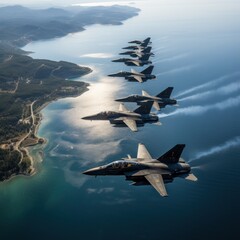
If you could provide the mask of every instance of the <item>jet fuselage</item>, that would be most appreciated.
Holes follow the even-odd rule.
[[[106,112],[101,112],[97,114],[92,115],[84,117],[81,119],[88,120],[110,120],[122,117],[131,117],[139,119],[141,119],[141,115],[133,112],[126,112],[110,111],[104,111]]]
[[[92,168],[82,173],[88,175],[92,175],[96,176],[101,175],[125,175],[127,180],[131,180],[135,182],[143,181],[144,170],[152,169],[150,170],[159,174],[163,175],[163,178],[168,179],[172,179],[181,175],[189,173],[191,169],[189,164],[185,163],[185,161],[179,162],[180,163],[168,164],[162,163],[155,159],[149,159],[145,160],[141,159],[131,159],[127,160],[118,160],[103,166]],[[127,174],[130,173],[136,172],[136,174]]]
[[[161,98],[153,96],[146,96],[140,95],[134,94],[136,95],[131,95],[125,98],[117,99],[116,100],[116,101],[123,102],[135,102],[152,101],[156,101],[160,103],[162,103],[166,105],[174,105],[178,102],[174,99],[165,98]]]

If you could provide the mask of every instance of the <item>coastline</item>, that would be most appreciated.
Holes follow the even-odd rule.
[[[17,143],[15,147],[16,150],[22,155],[22,159],[20,160],[19,165],[20,165],[23,159],[23,154],[25,159],[26,157],[30,163],[29,167],[24,171],[17,173],[16,172],[12,173],[9,177],[1,181],[2,182],[6,182],[10,181],[19,176],[20,177],[27,177],[35,175],[37,172],[36,167],[34,166],[36,163],[36,158],[37,157],[32,154],[32,149],[40,144],[41,148],[37,153],[41,159],[42,162],[44,156],[43,152],[43,148],[46,144],[49,141],[45,138],[44,138],[37,136],[41,123],[44,118],[42,113],[40,112],[51,103],[59,100],[65,98],[75,98],[81,96],[81,95],[89,90],[88,87],[91,84],[84,82],[84,86],[82,87],[80,92],[76,94],[76,93],[69,96],[60,96],[45,102],[32,113],[32,117],[37,118],[38,118],[37,123],[33,123],[28,134],[22,137]],[[23,142],[27,139],[29,134],[33,134],[35,142],[22,147],[20,146],[22,142]],[[90,71],[84,75],[88,74],[92,72],[91,68]]]

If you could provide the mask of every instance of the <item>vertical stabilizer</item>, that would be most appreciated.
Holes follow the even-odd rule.
[[[169,87],[167,88],[163,91],[157,95],[156,96],[156,97],[163,98],[170,98],[171,95],[173,90],[173,87]]]
[[[185,148],[185,144],[178,144],[176,145],[171,149],[167,152],[157,159],[159,161],[167,164],[172,163],[176,163],[178,162],[180,158],[184,148]]]
[[[142,114],[148,114],[152,111],[151,110],[153,103],[153,101],[150,101],[142,103],[140,107],[139,107],[135,110],[134,111],[135,113]]]

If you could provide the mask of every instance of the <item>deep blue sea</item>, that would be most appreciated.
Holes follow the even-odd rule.
[[[76,80],[90,83],[89,91],[76,98],[61,99],[48,105],[42,112],[44,118],[39,130],[39,135],[49,140],[43,150],[45,157],[36,159],[37,174],[31,177],[18,177],[0,184],[0,239],[100,239],[104,240],[137,239],[182,239],[186,240],[205,239],[238,239],[240,216],[240,79],[240,2],[232,0],[209,1],[187,0],[151,0],[131,2],[131,6],[135,6],[141,9],[139,16],[129,19],[119,26],[105,25],[97,25],[87,26],[85,31],[50,40],[33,42],[23,49],[35,52],[30,56],[37,58],[68,61],[93,68],[92,73]],[[129,154],[136,157],[138,142],[144,143],[153,157],[158,157],[178,143],[186,143],[182,157],[191,164],[193,173],[198,177],[197,183],[175,178],[174,182],[166,185],[169,197],[163,198],[150,186],[133,187],[122,177],[93,177],[80,174],[84,170],[122,158]],[[131,132],[128,128],[115,128],[105,121],[83,121],[81,117],[102,111],[118,109],[118,103],[113,100],[132,94],[140,94],[143,89],[154,96],[169,86],[174,86],[173,97],[179,101],[179,106],[168,106],[159,113],[161,126],[147,124],[136,133]],[[106,75],[122,70],[131,70],[123,64],[111,62],[128,42],[135,39],[144,39],[149,36],[152,38],[154,72],[158,79],[141,84],[126,81],[122,78],[111,78]],[[125,104],[131,110],[136,108],[136,104]],[[31,151],[38,156],[39,147]],[[140,71],[145,68],[135,68]]]

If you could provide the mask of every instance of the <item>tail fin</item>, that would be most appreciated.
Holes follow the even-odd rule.
[[[156,96],[156,97],[165,98],[170,98],[171,94],[173,90],[173,87],[169,87],[167,88]]]
[[[149,74],[150,75],[152,73],[154,66],[152,65],[146,68],[146,69],[141,72],[141,73],[146,75]]]
[[[140,52],[145,53],[150,53],[152,49],[152,47],[148,47],[144,49]]]
[[[170,163],[177,163],[179,160],[183,150],[185,146],[185,144],[178,144],[176,145],[171,149],[167,152],[157,159],[159,161],[167,164]]]
[[[143,56],[138,59],[140,60],[144,60],[145,61],[149,60],[150,56],[149,54],[145,54],[147,55],[143,55]]]
[[[146,47],[149,43],[151,38],[149,37],[145,39],[141,45],[142,47]]]
[[[139,107],[135,110],[134,111],[135,113],[142,114],[149,114],[151,110],[153,103],[153,101],[149,101],[142,103],[140,107]]]

